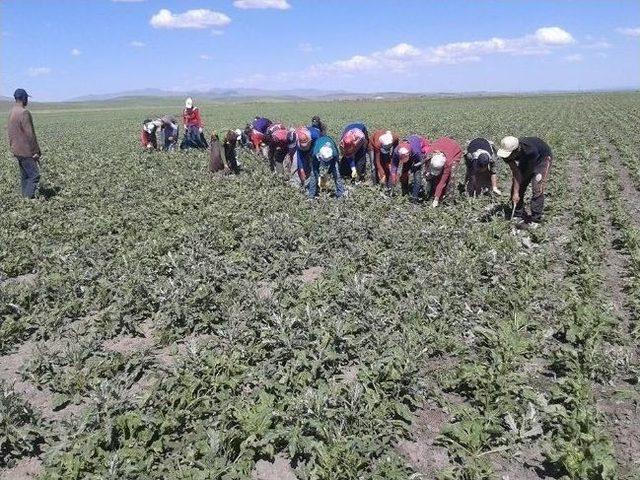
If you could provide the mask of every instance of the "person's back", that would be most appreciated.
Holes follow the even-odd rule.
[[[17,159],[21,175],[21,187],[23,196],[29,198],[34,198],[39,184],[40,178],[39,167],[38,163],[41,153],[35,133],[31,114],[26,108],[29,96],[25,90],[21,89],[17,89],[14,93],[15,104],[10,113],[7,127],[7,131],[10,150],[13,155]]]

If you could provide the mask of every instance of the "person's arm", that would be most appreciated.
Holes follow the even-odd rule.
[[[452,164],[448,162],[444,167],[437,184],[435,189],[434,196],[434,201],[439,202],[442,198],[446,186],[450,177],[452,168]]]
[[[195,109],[194,107],[195,118],[195,122],[200,131],[201,132],[202,132],[203,126],[203,124],[199,109],[196,107]]]
[[[38,159],[41,155],[41,151],[37,140],[33,123],[32,117],[29,111],[25,110],[23,113],[22,122],[22,128],[25,135],[28,139],[30,150],[32,153],[33,158]]]
[[[512,172],[512,196],[511,198],[513,203],[516,204],[520,201],[520,197],[519,193],[520,189],[520,186],[522,182],[522,175],[514,160],[507,162]]]

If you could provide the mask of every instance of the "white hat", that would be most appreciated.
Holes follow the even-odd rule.
[[[387,130],[387,132],[379,137],[380,143],[383,147],[389,147],[393,142],[393,136],[391,132]]]
[[[502,139],[500,143],[500,148],[497,152],[497,155],[502,158],[508,158],[514,150],[516,150],[519,146],[519,141],[517,137],[511,136],[507,136]]]
[[[193,101],[191,97],[188,97],[185,102],[185,107],[188,108],[192,108],[193,106]]]
[[[446,162],[446,158],[444,154],[440,152],[436,152],[432,157],[430,163],[431,174],[436,176],[440,174]]]
[[[410,153],[408,148],[404,147],[400,147],[398,150],[398,154],[401,156],[407,155]]]
[[[147,122],[144,126],[144,130],[148,133],[152,133],[153,131],[154,126],[155,126],[153,122]]]
[[[242,131],[239,129],[237,129],[234,131],[237,136],[241,136],[242,135]]]
[[[331,160],[333,157],[333,149],[327,144],[324,145],[324,146],[320,148],[318,154],[319,158],[325,161]]]

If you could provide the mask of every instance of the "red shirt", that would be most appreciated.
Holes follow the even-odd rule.
[[[152,139],[151,135],[147,131],[143,129],[141,133],[141,143],[144,148],[148,147],[147,146],[147,145],[152,144]]]
[[[182,116],[183,125],[187,127],[196,126],[194,127],[201,128],[203,125],[202,121],[198,107],[194,107],[191,109],[184,108]]]
[[[271,133],[270,139],[271,137],[271,142],[274,147],[278,149],[288,149],[288,131],[285,129],[279,129]]]
[[[430,153],[440,152],[445,155],[446,161],[441,174],[439,177],[434,194],[435,200],[440,200],[450,179],[453,167],[459,162],[462,155],[462,150],[459,144],[452,139],[447,137],[443,137],[438,139],[432,143],[428,151]]]

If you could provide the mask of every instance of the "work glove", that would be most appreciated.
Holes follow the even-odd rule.
[[[357,172],[356,168],[352,167],[351,170],[351,177],[352,179],[356,179],[357,177]]]
[[[439,203],[440,202],[436,199],[434,199],[432,204],[432,208],[434,208],[438,207]]]
[[[501,190],[496,187],[495,186],[492,190],[493,193],[498,196],[501,196],[502,194]]]

